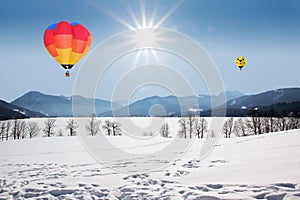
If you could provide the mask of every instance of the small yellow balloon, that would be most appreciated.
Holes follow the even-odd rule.
[[[235,60],[236,65],[240,68],[240,70],[244,67],[247,61],[245,57],[243,56],[238,56]]]

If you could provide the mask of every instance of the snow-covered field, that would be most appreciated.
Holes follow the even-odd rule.
[[[282,132],[237,138],[226,139],[222,137],[215,145],[212,152],[205,159],[200,159],[200,152],[203,145],[204,139],[169,139],[158,137],[148,137],[121,136],[108,138],[114,148],[108,148],[104,146],[97,146],[97,152],[103,155],[103,160],[96,161],[95,157],[86,150],[86,143],[82,144],[80,137],[60,137],[27,139],[16,141],[4,141],[0,143],[0,199],[24,199],[28,198],[37,199],[201,199],[205,200],[230,199],[266,199],[270,200],[285,199],[300,199],[300,129]],[[178,119],[169,119],[171,132],[177,133],[178,125],[175,125]],[[56,131],[61,127],[66,134],[68,132],[63,128],[67,119],[58,119]],[[133,157],[115,156],[116,152],[125,152]],[[78,132],[85,131],[84,124],[79,122]],[[168,146],[175,143],[178,148],[174,148],[164,151]],[[35,119],[42,126],[44,119]],[[102,139],[97,136],[93,140]]]

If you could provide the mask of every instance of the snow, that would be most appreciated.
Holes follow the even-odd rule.
[[[12,110],[21,114],[26,115],[26,112],[25,111],[21,111],[17,109],[14,109]]]
[[[189,108],[188,111],[191,112],[197,112],[202,111],[200,109],[196,108]]]
[[[138,138],[136,134],[113,137],[104,136],[115,148],[108,149],[104,146],[98,146],[97,150],[111,159],[97,162],[94,156],[91,152],[86,151],[86,144],[82,144],[82,138],[69,136],[46,138],[45,137],[15,141],[9,140],[0,143],[0,199],[91,199],[226,199],[300,199],[300,130],[292,130],[275,133],[236,138],[221,138],[208,156],[203,159],[199,156],[205,140],[197,139],[193,140],[187,139],[162,138],[158,135]],[[56,118],[56,132],[60,129],[66,134],[65,125],[68,118]],[[178,129],[177,118],[168,118],[171,133],[176,134]],[[84,132],[87,118],[77,119],[79,126],[78,131]],[[141,168],[133,168],[144,162],[151,162],[152,169],[145,170]],[[142,128],[150,124],[146,119],[134,118],[135,124],[141,123]],[[132,158],[116,156],[114,154],[121,151],[132,156]],[[162,155],[167,147],[175,142],[177,148],[170,148],[166,155]],[[37,121],[41,127],[45,119],[26,119]],[[103,137],[99,135],[95,137],[88,137],[96,141]],[[127,169],[133,169],[130,173]]]
[[[232,100],[234,101],[231,101],[230,105],[232,105],[236,104],[236,100]]]

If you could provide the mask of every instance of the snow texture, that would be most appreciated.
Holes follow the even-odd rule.
[[[144,160],[115,160],[113,166],[97,162],[85,149],[81,143],[79,137],[62,137],[27,139],[16,141],[4,141],[0,143],[0,199],[142,199],[186,199],[208,200],[231,199],[300,200],[300,129],[269,134],[239,138],[221,139],[210,154],[203,160],[199,159],[199,153],[203,139],[195,140],[187,151],[174,151],[178,156],[172,163],[166,163],[165,167],[151,171],[133,171],[129,173],[122,172],[122,168],[142,162]],[[121,140],[124,148],[132,145],[132,148],[140,148],[142,143],[133,144],[129,136],[110,137],[117,145]],[[159,138],[159,145],[155,139],[153,145],[146,145],[141,148],[150,152],[155,147],[163,147],[171,139]],[[152,157],[152,162],[165,162],[159,158]],[[58,124],[64,124],[66,119],[62,122],[58,119]],[[187,141],[182,138],[182,142]]]

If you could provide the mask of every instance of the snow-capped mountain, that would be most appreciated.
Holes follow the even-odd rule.
[[[223,99],[225,94],[227,100],[226,107],[228,116],[239,116],[243,115],[253,108],[258,108],[262,110],[271,109],[272,106],[281,112],[291,111],[295,111],[299,112],[297,108],[300,101],[300,88],[284,88],[251,95],[244,95],[238,91],[228,91],[225,93],[221,93],[216,96],[204,95],[182,97],[170,96],[163,97],[155,96],[145,98],[132,103],[130,105],[126,105],[115,102],[106,101],[99,99],[86,98],[79,96],[75,96],[69,97],[48,95],[38,92],[29,92],[13,101],[12,104],[42,113],[47,116],[56,116],[60,117],[65,116],[73,116],[72,107],[72,101],[75,101],[80,107],[85,112],[79,113],[79,116],[86,116],[93,113],[93,111],[86,111],[91,104],[95,105],[96,115],[101,116],[175,116],[184,115],[191,111],[195,112],[199,111],[208,116],[210,115],[212,96],[218,103],[218,99]],[[294,103],[292,107],[290,103]],[[221,103],[217,105],[218,107]]]
[[[96,115],[98,115],[111,109],[111,102],[98,99],[94,99],[86,98],[79,96],[66,97],[64,96],[57,96],[44,94],[40,92],[35,91],[31,91],[18,98],[11,102],[14,105],[20,106],[34,111],[40,112],[47,116],[56,116],[60,117],[65,116],[73,116],[72,107],[72,101],[75,100],[77,101],[75,102],[84,108],[85,105],[95,104]],[[88,113],[91,114],[93,113]]]
[[[236,108],[238,109],[243,107],[243,106],[248,108],[248,109],[259,106],[269,106],[274,104],[283,103],[288,103],[300,101],[300,88],[285,88],[281,89],[278,89],[252,95],[247,95],[227,101],[227,108]]]

